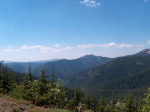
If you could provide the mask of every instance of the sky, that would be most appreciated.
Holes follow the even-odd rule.
[[[21,61],[23,62],[56,59],[60,59],[64,58],[69,59],[73,59],[78,58],[85,55],[93,54],[97,56],[110,57],[116,57],[133,54],[139,52],[144,49],[150,48],[150,0],[0,0],[0,60],[9,61]]]

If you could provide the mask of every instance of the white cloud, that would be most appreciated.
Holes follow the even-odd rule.
[[[13,49],[5,49],[4,52],[9,52],[13,51]]]
[[[148,44],[150,44],[150,40],[149,39]]]
[[[48,50],[52,50],[52,48],[38,45],[32,46],[23,45],[20,49],[19,49],[16,51],[23,50],[30,50],[35,49]]]
[[[89,7],[96,7],[102,4],[100,3],[98,3],[94,0],[84,0],[79,3],[84,4]]]
[[[149,0],[144,0],[144,2],[147,2]]]
[[[61,46],[58,44],[53,45],[56,47],[57,47]]]
[[[144,45],[140,45],[126,44],[117,44],[113,42],[112,43],[106,44],[93,44],[83,45],[79,45],[76,47],[84,49],[87,48],[101,47],[106,48],[112,47],[119,48],[127,48],[136,47],[140,47]]]
[[[101,45],[97,44],[90,44],[86,45],[79,45],[76,47],[81,48],[88,48],[99,47]]]
[[[26,50],[33,50],[37,49],[41,51],[39,52],[47,52],[51,51],[54,52],[58,52],[68,50],[75,49],[72,47],[68,47],[60,49],[50,48],[52,47],[41,46],[39,45],[31,46],[24,45],[18,49],[17,49],[14,51],[18,52]],[[61,46],[57,44],[56,46]]]

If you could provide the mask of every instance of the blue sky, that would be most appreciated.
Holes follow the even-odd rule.
[[[72,59],[80,57],[84,55],[91,54],[108,57],[115,57],[127,55],[136,53],[142,50],[150,47],[150,0],[0,0],[0,60],[11,61],[29,61],[46,60],[59,58],[63,58]]]

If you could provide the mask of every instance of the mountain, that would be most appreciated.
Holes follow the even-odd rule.
[[[133,56],[150,56],[150,47],[149,49],[145,49],[138,53]]]
[[[131,56],[129,57],[121,57],[113,60],[105,64],[84,70],[85,71],[75,73],[70,75],[70,76],[66,82],[65,87],[74,88],[75,88],[77,85],[79,89],[83,91],[88,87],[89,91],[92,91],[94,87],[97,97],[100,97],[101,91],[103,90],[107,96],[110,96],[112,92],[116,92],[117,93],[129,90],[133,90],[139,88],[139,87],[144,88],[148,86],[150,86],[150,56]]]
[[[98,56],[91,55],[88,55],[81,57],[77,59],[71,60],[64,59],[50,62],[40,63],[34,62],[30,62],[31,69],[32,75],[36,76],[40,74],[40,70],[44,65],[45,69],[46,71],[47,69],[47,74],[45,74],[50,76],[51,72],[50,72],[52,67],[54,67],[54,72],[57,76],[57,78],[59,78],[64,79],[64,78],[69,76],[71,74],[75,72],[81,71],[86,69],[89,68],[100,65],[104,64],[112,60],[113,60],[113,58],[109,58]],[[9,63],[7,64],[9,68],[13,69],[14,70],[19,72],[26,73],[28,70],[29,62],[23,62],[25,63],[21,62],[16,62],[18,63]]]

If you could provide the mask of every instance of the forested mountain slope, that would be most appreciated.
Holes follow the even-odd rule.
[[[93,87],[98,95],[102,90],[107,91],[109,92],[106,92],[111,94],[112,91],[124,91],[137,88],[140,87],[142,87],[150,85],[150,56],[131,56],[129,57],[124,57],[118,58],[110,62],[103,65],[91,68],[81,72],[77,72],[77,73],[71,75],[67,81],[66,80],[67,84],[64,86],[68,87],[73,88],[77,86],[82,90],[84,91],[87,86],[90,92],[91,90],[92,92]]]
[[[72,60],[66,60],[66,59],[54,61],[52,62],[40,63],[30,62],[31,69],[32,75],[36,76],[40,74],[40,69],[44,66],[47,71],[46,75],[50,75],[50,70],[53,66],[54,70],[54,72],[57,76],[57,78],[59,78],[63,79],[73,73],[76,72],[84,70],[88,68],[94,67],[95,66],[104,64],[112,60],[113,60],[113,58],[109,58],[97,56],[91,55],[88,55],[84,56],[80,58]],[[19,72],[26,73],[28,69],[29,63],[29,62],[27,63],[9,63],[7,64],[9,68],[13,69],[14,70]]]

